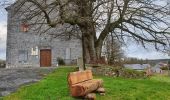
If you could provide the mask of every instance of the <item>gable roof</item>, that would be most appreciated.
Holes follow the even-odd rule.
[[[5,8],[7,12],[8,11],[11,10],[15,5],[19,4],[22,0],[17,0],[10,5]]]

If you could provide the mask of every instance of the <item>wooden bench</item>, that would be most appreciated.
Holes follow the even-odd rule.
[[[100,79],[93,79],[92,73],[91,70],[85,70],[87,71],[83,71],[73,72],[68,75],[68,83],[71,95],[74,97],[84,97],[88,95],[88,94],[93,92],[96,91],[102,93],[104,93],[105,92],[103,87],[103,81]]]

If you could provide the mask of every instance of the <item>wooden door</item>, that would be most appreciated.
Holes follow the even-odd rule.
[[[51,50],[49,49],[43,49],[45,50],[40,50],[40,66],[43,67],[50,67],[51,65]]]

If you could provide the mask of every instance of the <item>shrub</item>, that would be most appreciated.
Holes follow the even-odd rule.
[[[1,60],[0,61],[0,68],[5,68],[6,64],[5,66],[5,61]]]
[[[168,67],[161,67],[160,69],[164,70],[168,70]]]
[[[122,72],[121,77],[130,78],[145,78],[145,72],[143,71],[138,71],[130,69],[124,69],[126,68],[122,69]]]
[[[63,59],[59,57],[58,59],[57,57],[57,61],[59,65],[65,65],[65,63],[64,59]]]

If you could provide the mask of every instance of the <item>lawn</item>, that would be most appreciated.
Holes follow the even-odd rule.
[[[95,76],[95,78],[102,78],[104,81],[104,86],[107,92],[105,96],[103,96],[97,95],[97,100],[170,100],[170,78],[163,76],[154,76],[148,79],[130,79],[116,78],[99,76]],[[3,98],[5,100],[75,100],[74,98],[70,97],[67,85],[67,74],[70,72],[75,70],[75,68],[57,68],[55,72],[50,74],[44,78],[44,79],[37,83],[30,85],[21,87],[18,91],[14,93]]]

